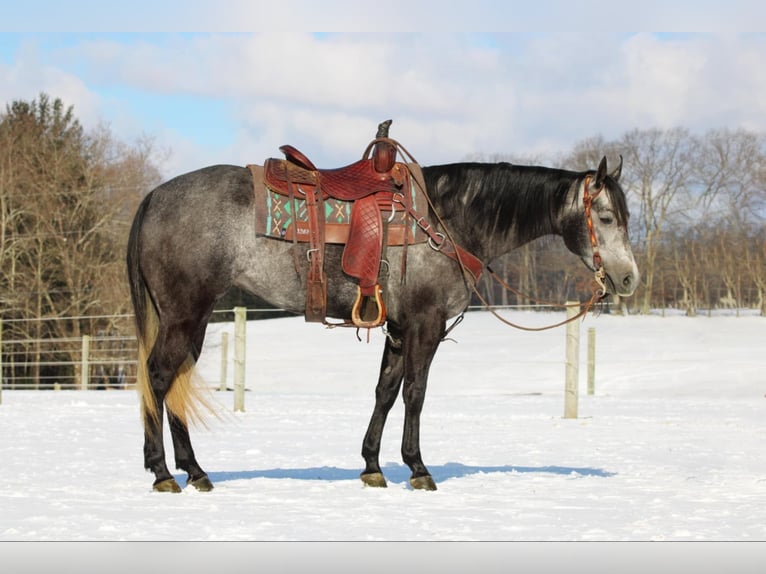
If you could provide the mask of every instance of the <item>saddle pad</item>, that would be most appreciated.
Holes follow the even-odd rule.
[[[297,230],[297,241],[308,241],[308,215],[305,201],[298,196],[292,199],[267,187],[264,178],[264,167],[252,164],[247,166],[253,175],[255,198],[255,222],[257,235],[292,241]],[[383,204],[381,211],[383,222],[388,222],[388,245],[403,245],[406,231],[409,244],[427,241],[427,236],[398,205],[392,215],[391,206]],[[348,228],[354,203],[333,198],[326,198],[323,202],[325,214],[326,231],[325,243],[345,244],[348,236]],[[427,200],[412,177],[410,192],[414,209],[423,213],[428,213]]]

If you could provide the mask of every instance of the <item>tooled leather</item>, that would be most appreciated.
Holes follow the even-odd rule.
[[[376,200],[372,195],[355,202],[353,208],[348,240],[342,256],[342,268],[345,273],[358,279],[360,288],[363,295],[370,295],[374,286],[377,282],[383,238],[383,228],[381,215]]]

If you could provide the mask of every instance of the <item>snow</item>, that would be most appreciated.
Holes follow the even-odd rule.
[[[484,541],[766,540],[766,356],[763,352],[766,319],[754,315],[699,317],[590,315],[582,324],[579,417],[564,419],[564,327],[536,334],[511,329],[484,312],[470,312],[440,349],[432,366],[422,423],[421,443],[425,460],[438,486],[437,492],[412,491],[399,454],[403,410],[400,400],[390,413],[380,458],[390,486],[386,489],[365,488],[358,477],[362,469],[361,442],[371,411],[384,334],[379,330],[360,343],[351,329],[327,330],[297,317],[248,322],[246,412],[232,412],[233,392],[213,392],[221,415],[191,433],[198,458],[216,486],[213,492],[156,493],[151,490],[153,477],[142,468],[142,435],[137,396],[133,391],[3,391],[0,409],[0,541],[200,540],[253,541],[477,540]],[[218,387],[222,330],[230,332],[229,349],[233,349],[233,325],[219,323],[210,327],[199,370],[211,387]],[[586,394],[586,328],[597,329],[596,394]],[[557,313],[505,311],[510,319],[530,326],[560,321]],[[168,462],[172,462],[171,441],[167,438]]]

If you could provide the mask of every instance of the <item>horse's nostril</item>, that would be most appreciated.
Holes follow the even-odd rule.
[[[633,282],[632,274],[629,274],[624,277],[622,282],[623,286],[627,288],[631,287],[631,286]]]

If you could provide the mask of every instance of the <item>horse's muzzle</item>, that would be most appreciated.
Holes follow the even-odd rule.
[[[608,293],[624,297],[630,296],[635,292],[640,280],[640,275],[637,266],[634,264],[629,267],[624,266],[619,270],[611,269],[606,265],[604,266],[605,270],[604,282]],[[592,271],[597,272],[592,262],[588,257],[581,257],[582,262]]]
[[[621,296],[626,297],[632,295],[637,287],[640,279],[637,268],[626,273],[622,273],[616,277],[617,281],[615,281],[615,277],[608,273],[606,275],[606,283],[609,292]]]

